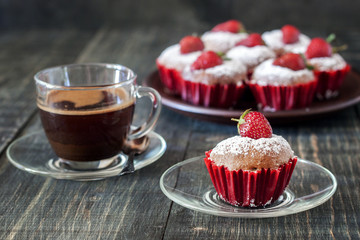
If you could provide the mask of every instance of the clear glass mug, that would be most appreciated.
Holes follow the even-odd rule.
[[[73,169],[98,169],[111,165],[121,151],[125,141],[142,137],[151,131],[154,127],[161,111],[161,98],[158,92],[151,88],[136,85],[136,74],[130,69],[121,65],[113,64],[88,63],[66,65],[49,68],[38,72],[34,77],[36,83],[37,99],[37,105],[39,109],[41,121],[47,137],[52,148],[60,160]],[[152,103],[152,108],[148,117],[138,131],[132,132],[132,121],[137,98],[148,97]]]

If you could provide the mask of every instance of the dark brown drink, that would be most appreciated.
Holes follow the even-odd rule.
[[[57,156],[66,160],[77,161],[97,161],[113,157],[119,153],[128,134],[132,120],[134,108],[134,100],[128,98],[125,91],[117,88],[116,92],[98,91],[52,91],[48,96],[46,101],[48,107],[44,107],[38,104],[40,111],[40,115],[43,126],[50,143]]]

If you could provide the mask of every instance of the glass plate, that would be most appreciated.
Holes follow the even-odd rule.
[[[318,206],[326,201],[335,193],[337,186],[337,181],[333,174],[325,168],[315,163],[303,159],[299,159],[293,173],[290,183],[281,197],[274,203],[266,207],[250,208],[236,207],[228,204],[221,200],[214,188],[204,162],[204,156],[199,156],[184,161],[174,165],[164,172],[160,180],[160,187],[164,194],[173,201],[180,205],[193,210],[209,214],[226,217],[253,218],[263,218],[283,216],[301,212]]]
[[[61,167],[58,163],[58,158],[53,151],[43,131],[39,131],[21,137],[11,143],[7,150],[7,156],[9,160],[15,167],[33,174],[35,174],[52,177],[58,179],[64,179],[84,181],[97,180],[114,176],[118,176],[121,172],[127,160],[127,155],[123,154],[118,155],[117,161],[109,167],[98,170],[74,170]],[[166,142],[160,135],[154,132],[150,132],[148,135],[150,142],[148,149],[141,154],[134,157],[134,165],[135,171],[140,169],[158,160],[164,153],[166,149]]]

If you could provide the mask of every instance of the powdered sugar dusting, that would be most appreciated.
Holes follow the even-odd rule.
[[[262,63],[254,69],[251,82],[259,84],[264,86],[268,85],[277,86],[286,86],[315,81],[315,77],[312,71],[306,69],[295,71],[284,67],[273,65],[273,59],[269,59]]]
[[[186,66],[190,65],[200,56],[202,52],[200,51],[193,52],[185,54],[180,53],[180,46],[179,44],[175,44],[165,49],[158,58],[159,63],[169,68],[178,69],[176,70],[182,71]]]
[[[275,169],[284,164],[294,157],[294,154],[288,142],[283,137],[273,134],[272,138],[266,138],[254,139],[246,137],[236,136],[221,141],[212,151],[209,158],[218,166],[224,165],[226,167],[230,170],[257,170],[263,168]]]
[[[291,52],[298,53],[304,53],[311,40],[310,39],[310,38],[303,34],[299,34],[299,41],[291,44],[285,44],[282,39],[282,31],[278,29],[277,30],[267,31],[262,34],[262,38],[266,44],[267,45],[276,52],[279,53]]]
[[[249,35],[246,33],[241,33],[221,32],[205,32],[202,36],[201,38],[204,43],[205,47],[205,50],[211,50],[217,52],[223,52],[223,53],[227,52],[230,48],[234,47],[236,43],[243,39],[244,39]]]
[[[269,47],[265,46],[256,46],[252,47],[240,46],[236,46],[228,51],[226,55],[229,58],[233,60],[238,60],[245,64],[248,68],[252,68],[264,61],[271,58],[275,58],[276,54]]]
[[[221,65],[216,66],[212,68],[205,69],[205,72],[209,74],[213,74],[214,76],[219,77],[226,75],[230,77],[234,76],[239,73],[246,74],[246,67],[242,64],[238,62],[234,61],[229,61],[225,60],[223,64]]]
[[[219,83],[222,84],[236,83],[241,85],[244,80],[247,80],[247,70],[245,66],[241,62],[237,61],[229,61],[225,60],[224,63],[211,68],[195,70],[191,70],[190,67],[186,67],[183,73],[183,79],[194,82],[200,82],[211,85]]]
[[[308,59],[308,62],[309,64],[314,66],[316,70],[322,71],[333,70],[339,70],[345,68],[346,64],[345,60],[338,54],[334,54],[330,57],[324,57]]]

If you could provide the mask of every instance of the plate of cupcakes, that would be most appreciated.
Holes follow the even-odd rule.
[[[331,46],[336,35],[331,34],[327,39],[316,37],[311,39],[294,26],[288,24],[279,29],[257,33],[247,33],[242,22],[235,20],[229,20],[214,27],[200,36],[185,36],[178,43],[164,49],[156,60],[157,70],[153,72],[145,79],[144,84],[152,87],[159,91],[163,98],[163,104],[171,109],[189,116],[205,120],[230,123],[230,118],[240,116],[245,109],[252,108],[262,112],[272,123],[279,123],[300,121],[315,118],[353,105],[360,102],[360,74],[352,69],[339,53],[342,47]]]

